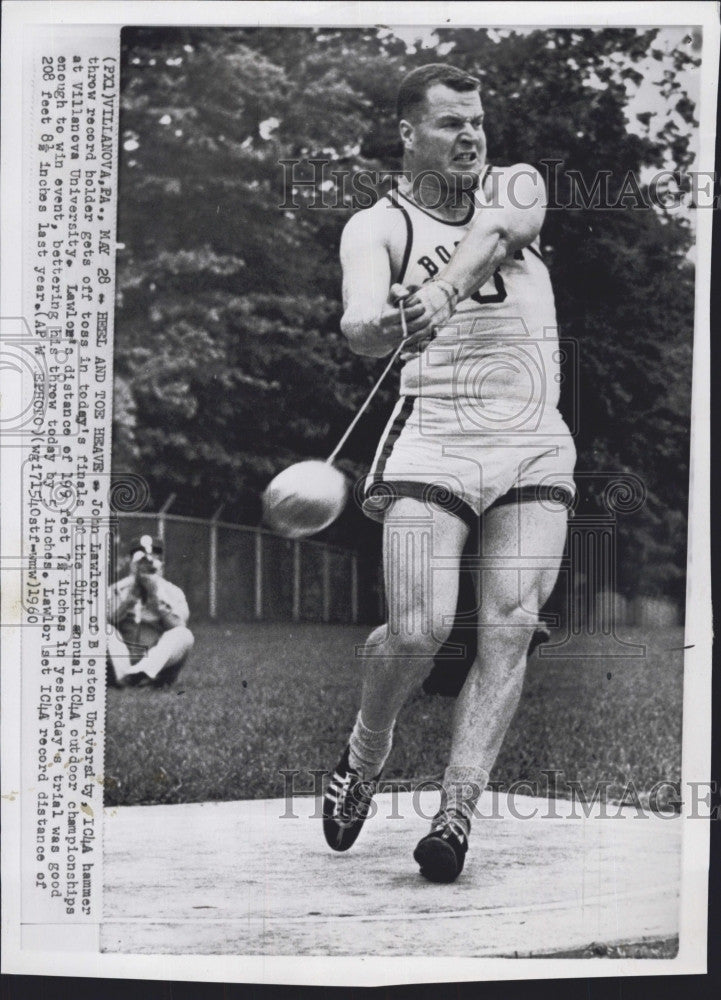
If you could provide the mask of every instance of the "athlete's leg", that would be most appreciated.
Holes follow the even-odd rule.
[[[567,512],[564,505],[533,501],[498,506],[490,510],[484,518],[482,559],[479,580],[481,589],[478,655],[455,705],[450,759],[443,782],[450,808],[464,806],[467,814],[488,779],[519,701],[524,678],[528,646],[537,621],[538,610],[549,597],[557,577],[566,537]],[[462,790],[462,782],[478,785],[477,789]]]
[[[412,498],[399,498],[384,518],[384,571],[388,622],[372,633],[364,648],[364,677],[360,709],[350,740],[350,767],[364,778],[375,778],[390,752],[395,719],[411,689],[428,670],[429,661],[448,636],[457,599],[459,562],[468,529],[463,521],[448,512]]]
[[[381,729],[393,722],[412,686],[428,669],[428,661],[448,637],[457,600],[459,560],[468,530],[463,521],[446,511],[409,498],[401,498],[395,502],[384,521],[384,572],[388,617],[387,624],[374,631],[366,644],[365,672],[361,704],[362,719],[370,729]]]
[[[395,719],[411,688],[428,670],[430,660],[449,634],[457,599],[459,562],[468,529],[464,522],[447,512],[414,499],[403,498],[396,501],[384,520],[384,564],[388,623],[373,632],[365,646],[365,671],[360,709],[348,746],[330,779],[323,800],[324,834],[327,842],[335,851],[345,851],[353,845],[367,816],[377,777],[391,749]]]

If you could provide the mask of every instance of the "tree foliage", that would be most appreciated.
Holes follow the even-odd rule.
[[[655,47],[657,32],[626,29],[495,32],[467,29],[439,30],[414,51],[384,29],[140,29],[124,31],[116,352],[115,464],[147,476],[156,504],[175,491],[177,511],[207,516],[223,503],[225,517],[257,521],[260,493],[272,475],[293,460],[328,454],[380,371],[380,363],[353,356],[340,334],[339,235],[353,208],[346,178],[363,170],[397,169],[400,154],[394,117],[396,84],[409,68],[431,61],[449,61],[481,77],[492,163],[532,162],[548,173],[557,205],[569,201],[569,171],[576,171],[590,191],[597,170],[609,170],[612,201],[623,191],[624,177],[671,162],[679,172],[690,164],[694,106],[678,80],[695,57],[684,49],[666,56]],[[683,587],[694,282],[687,254],[693,236],[683,215],[627,205],[614,209],[550,209],[543,235],[551,265],[562,337],[575,342],[579,373],[569,372],[561,403],[577,430],[579,470],[634,472],[647,486],[645,509],[622,524],[622,585],[679,595]],[[627,105],[650,53],[663,70],[658,87],[675,110],[663,127],[653,130],[652,113],[638,114],[640,135],[629,129]],[[341,464],[353,477],[363,474],[397,388],[390,382],[345,448]],[[328,159],[321,191],[299,186],[290,209],[282,160]],[[329,536],[344,541],[377,540],[377,530],[351,506]],[[547,163],[562,161],[556,180]],[[321,192],[330,208],[313,208]]]

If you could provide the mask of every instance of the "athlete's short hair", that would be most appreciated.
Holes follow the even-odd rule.
[[[434,63],[418,67],[407,74],[401,82],[397,99],[397,112],[399,120],[406,118],[422,104],[426,97],[428,91],[433,85],[441,84],[459,92],[480,91],[482,82],[465,71],[451,65]]]

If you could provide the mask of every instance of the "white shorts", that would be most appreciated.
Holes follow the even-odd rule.
[[[381,439],[371,468],[363,484],[361,500],[363,511],[371,518],[381,521],[396,497],[411,497],[447,510],[471,525],[492,506],[522,500],[537,500],[573,506],[575,495],[573,476],[576,452],[571,434],[559,411],[550,407],[536,420],[533,430],[516,422],[513,404],[475,410],[473,401],[419,396],[402,396],[397,404]],[[475,419],[474,412],[482,415],[483,419]]]

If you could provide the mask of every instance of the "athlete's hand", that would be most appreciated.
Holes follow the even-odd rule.
[[[417,310],[420,305],[422,312],[416,323],[418,333],[431,328],[437,328],[443,326],[454,313],[457,302],[457,294],[449,283],[440,281],[431,280],[416,290],[408,300],[408,307]]]
[[[380,357],[384,356],[398,346],[403,339],[409,342],[412,335],[425,332],[428,339],[432,336],[432,331],[429,327],[425,305],[411,302],[419,290],[396,283],[389,290],[388,298],[380,312],[373,317],[358,315],[347,309],[341,322],[341,328],[353,345],[354,340],[361,348],[353,347],[359,353]],[[404,304],[404,323],[401,318],[400,305],[402,300]]]
[[[410,301],[419,290],[419,286],[415,285],[406,286],[399,284],[393,284],[390,290],[390,301],[400,307],[402,302],[404,311],[405,327],[404,347],[401,356],[401,360],[406,361],[418,355],[426,346],[434,336],[435,331],[428,326],[422,304],[410,305]]]
[[[422,352],[435,335],[437,329],[446,324],[455,311],[456,299],[451,285],[444,283],[429,281],[414,292],[408,299],[408,310],[412,309],[415,314],[419,307],[423,310],[415,321],[413,335],[409,337],[402,356],[404,360]]]
[[[407,300],[412,294],[418,290],[419,286],[411,285],[407,286],[399,283],[395,283],[391,285],[389,292],[389,301],[392,305],[397,306],[403,301]]]
[[[397,344],[406,336],[416,332],[421,329],[417,324],[423,314],[423,310],[420,305],[412,308],[404,305],[404,315],[406,327],[404,331],[399,308],[401,301],[406,303],[413,290],[397,283],[392,285],[389,291],[389,298],[375,324],[375,331],[377,336],[387,342]]]

